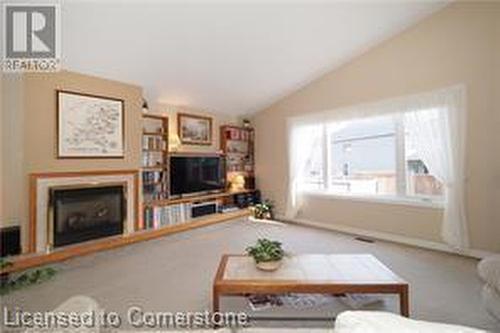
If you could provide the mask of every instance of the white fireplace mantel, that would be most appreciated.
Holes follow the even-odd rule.
[[[32,177],[32,208],[30,240],[30,252],[43,253],[49,249],[49,240],[47,236],[48,228],[49,205],[50,193],[51,188],[65,186],[76,186],[80,185],[85,186],[89,185],[98,186],[101,184],[123,183],[126,190],[126,211],[127,213],[124,226],[124,235],[134,233],[135,229],[137,214],[138,188],[137,171],[124,171],[106,172],[91,171],[93,172],[65,173],[33,174]]]

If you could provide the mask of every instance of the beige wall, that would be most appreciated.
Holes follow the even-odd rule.
[[[22,110],[23,100],[23,91],[22,86],[23,82],[22,75],[18,74],[5,74],[2,78],[1,120],[0,124],[1,130],[1,137],[0,146],[2,147],[1,158],[1,193],[0,226],[5,226],[19,224],[23,196],[22,192],[23,160],[23,139],[22,124],[24,117]]]
[[[3,84],[3,74],[0,70],[0,159],[1,157],[0,164],[0,221],[4,220],[5,211],[4,200],[4,195],[3,184],[5,180],[4,176],[4,172],[5,152],[4,154],[6,144],[5,143],[5,139],[3,126],[5,119],[4,114],[5,105],[4,107],[5,99],[5,94],[3,89],[4,85]]]
[[[4,201],[3,206],[9,210],[1,216],[2,225],[11,221],[22,226],[23,245],[26,246],[28,215],[28,177],[29,173],[95,170],[113,170],[138,169],[140,165],[141,147],[140,143],[142,130],[141,119],[142,91],[140,87],[71,72],[64,71],[57,73],[47,74],[33,73],[4,80],[3,85],[4,91],[8,91],[5,97],[9,100],[8,107],[3,111],[10,124],[3,124],[3,133],[9,140],[9,150],[2,155],[2,161],[11,160],[3,170],[3,179],[9,181],[2,184],[2,188]],[[119,98],[124,100],[125,116],[125,157],[121,159],[56,159],[56,93],[57,89]],[[16,140],[10,143],[11,137]]]
[[[286,117],[325,110],[433,90],[461,83],[467,86],[468,125],[467,130],[467,195],[466,200],[472,248],[500,252],[500,155],[497,150],[500,145],[500,67],[500,3],[461,3],[454,3],[399,35],[385,42],[255,115],[253,120],[257,131],[256,154],[257,181],[266,196],[276,201],[279,210],[283,211],[286,196],[287,170]],[[435,241],[440,240],[441,211],[431,208],[421,208],[310,197],[303,208],[301,217],[325,223],[337,224]]]
[[[228,115],[216,114],[199,109],[182,106],[177,106],[160,103],[154,106],[152,110],[153,113],[164,114],[168,116],[169,120],[169,136],[177,134],[177,113],[184,113],[198,115],[212,117],[212,145],[180,145],[177,152],[220,152],[220,126],[229,124],[238,125],[240,121],[239,117]]]
[[[497,138],[495,142],[495,150],[493,151],[499,152],[500,142],[500,135],[498,129],[500,129],[500,6],[497,6],[496,11],[496,31],[494,35],[494,67],[493,67],[495,75],[492,95],[496,96],[494,112],[496,116],[492,120],[493,126],[497,134]],[[491,214],[497,219],[491,222],[497,225],[497,230],[496,228],[497,235],[500,234],[498,225],[500,225],[500,159],[497,152],[496,157],[495,173],[492,178],[493,192],[493,202],[494,212]],[[497,243],[500,243],[500,240],[497,239]]]

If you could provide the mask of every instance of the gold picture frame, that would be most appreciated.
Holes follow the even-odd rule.
[[[212,117],[196,115],[184,113],[179,113],[177,116],[177,130],[179,138],[182,144],[191,145],[212,145],[213,136],[212,134],[213,126],[212,121],[213,123]]]

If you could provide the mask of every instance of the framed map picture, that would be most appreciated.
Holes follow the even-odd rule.
[[[207,117],[201,116],[182,113],[178,113],[178,135],[182,144],[201,145],[212,145],[212,117]]]
[[[57,158],[124,158],[124,104],[123,100],[118,99],[85,94],[65,91],[57,91]]]

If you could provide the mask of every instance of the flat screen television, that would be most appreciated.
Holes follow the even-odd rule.
[[[221,190],[225,190],[225,181],[222,158],[217,156],[210,157],[200,156],[170,156],[170,191],[171,195],[179,195],[199,192],[203,192]]]

